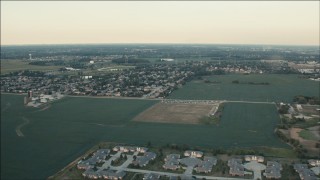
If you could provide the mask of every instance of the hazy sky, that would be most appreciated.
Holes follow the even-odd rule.
[[[254,2],[250,1],[221,2],[205,1],[197,2],[193,1],[177,2],[164,1],[160,2],[155,1],[147,2],[143,1],[127,2],[122,1],[118,2],[98,1],[92,2],[86,1],[72,2],[49,1],[41,2],[34,1],[30,2],[14,1],[16,2],[1,1],[1,44],[46,44],[101,43],[201,43],[224,44],[277,44],[300,45],[319,45],[319,2],[315,1],[304,2],[300,1],[266,2],[258,1]]]

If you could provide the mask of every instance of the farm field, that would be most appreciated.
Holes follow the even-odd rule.
[[[11,72],[13,72],[21,70],[31,70],[44,71],[57,70],[63,66],[44,66],[30,65],[28,64],[29,62],[25,60],[1,60],[1,74],[5,74]]]
[[[1,179],[7,179],[11,178],[20,179],[24,178],[31,179],[43,179],[55,173],[96,144],[103,141],[143,145],[150,141],[153,145],[178,144],[187,144],[191,146],[214,148],[253,147],[264,146],[285,148],[289,147],[280,141],[272,132],[279,120],[275,106],[271,104],[226,103],[221,121],[218,125],[173,124],[136,122],[131,120],[137,115],[153,105],[159,101],[97,98],[68,97],[54,103],[48,108],[42,111],[32,108],[23,107],[23,96],[2,94],[1,99],[1,142],[2,148],[1,155],[2,159],[1,166]],[[24,136],[18,136],[15,129],[24,122],[25,117],[30,122],[19,129]]]
[[[206,77],[203,79],[207,79],[211,81],[219,82],[221,83],[204,83],[204,80],[196,80],[186,83],[186,85],[172,93],[168,98],[177,99],[208,99],[217,100],[258,101],[292,102],[294,96],[298,95],[313,96],[319,96],[319,89],[320,85],[319,82],[311,81],[312,80],[298,78],[298,75],[265,74],[247,75],[235,74],[233,75],[219,75]],[[271,83],[268,85],[258,85],[246,84],[249,82],[262,83],[266,82]],[[239,80],[239,85],[231,82],[235,80]]]
[[[199,104],[201,103],[196,104],[174,103],[157,103],[134,118],[134,121],[148,122],[171,123],[194,124],[198,124],[200,119],[200,118],[208,116],[209,112],[213,109],[214,105],[212,104]]]

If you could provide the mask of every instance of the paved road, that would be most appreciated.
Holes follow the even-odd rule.
[[[247,103],[267,104],[275,104],[275,102],[263,101],[242,101],[224,100],[215,100],[211,99],[201,100],[196,100],[178,99],[165,99],[163,100],[168,100],[175,101],[173,100],[182,101],[190,101],[194,102],[209,101],[229,102]],[[117,99],[128,99],[145,100],[157,100],[159,101],[163,99],[156,99],[158,98],[152,99],[151,99],[143,97],[123,97],[105,96],[83,96],[67,95],[67,97],[77,97],[94,98],[100,98]]]
[[[166,172],[154,171],[138,169],[125,168],[124,170],[123,168],[124,171],[140,173],[144,173],[144,174],[148,173],[152,173],[168,176],[181,176],[182,174]],[[245,179],[238,178],[222,177],[207,176],[193,175],[194,176],[201,179],[202,178],[204,178],[214,180],[243,180]]]
[[[222,102],[227,102],[242,103],[246,103],[261,104],[275,104],[275,102],[266,102],[252,101],[232,101],[226,100]]]
[[[96,167],[99,169],[97,170],[98,172],[104,170],[102,169],[106,169],[110,167],[111,166],[111,162],[114,160],[118,159],[120,157],[121,153],[120,151],[119,151],[106,161],[105,162],[101,167]]]

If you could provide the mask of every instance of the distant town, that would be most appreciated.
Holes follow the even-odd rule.
[[[87,64],[83,65],[83,70],[68,67],[60,68],[59,70],[46,72],[25,70],[2,75],[1,80],[1,92],[12,93],[26,93],[31,90],[35,95],[45,94],[50,95],[53,93],[60,93],[65,95],[88,96],[132,97],[149,98],[164,98],[190,80],[203,76],[228,74],[232,73],[243,74],[260,74],[267,73],[293,74],[291,73],[301,74],[301,78],[306,78],[316,81],[320,81],[320,65],[317,61],[291,62],[282,60],[254,61],[246,61],[242,62],[238,61],[190,61],[171,63],[175,59],[170,59],[170,63],[162,62],[153,64],[135,63],[133,67],[128,62],[123,66],[106,68],[107,71],[100,71],[104,68],[97,68],[104,62],[100,62],[99,66],[95,66],[95,62],[91,60]],[[41,60],[30,60],[30,64],[37,64],[34,62],[48,62]],[[77,73],[68,74],[68,71],[77,71]],[[247,82],[253,84],[255,82]],[[124,57],[119,59],[125,59]]]

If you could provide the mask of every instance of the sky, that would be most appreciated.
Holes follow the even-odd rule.
[[[264,44],[287,45],[319,45],[319,14],[320,2],[316,1],[245,1],[151,1],[117,1],[77,1],[69,1],[65,2],[59,1],[1,1],[1,45],[36,44],[83,44],[92,43],[96,44],[105,43],[176,43],[209,44]]]

